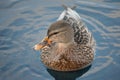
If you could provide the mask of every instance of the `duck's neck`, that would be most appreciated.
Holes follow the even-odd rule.
[[[58,43],[57,46],[59,48],[65,48],[70,47],[68,46],[74,43]]]
[[[67,43],[57,43],[55,46],[56,50],[54,50],[58,52],[56,53],[60,53],[64,52],[71,47],[75,45],[75,42],[71,42]]]

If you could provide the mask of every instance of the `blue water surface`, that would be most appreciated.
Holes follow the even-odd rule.
[[[0,80],[120,80],[120,27],[120,1],[118,0],[0,0]],[[92,65],[87,68],[83,70],[72,72],[59,72],[47,69],[45,67],[40,60],[40,52],[35,52],[32,48],[35,44],[42,40],[45,35],[50,24],[56,21],[60,14],[64,9],[60,6],[63,4],[70,6],[76,5],[77,6],[76,10],[79,14],[84,22],[92,33],[95,38],[96,42],[96,49],[95,58]]]

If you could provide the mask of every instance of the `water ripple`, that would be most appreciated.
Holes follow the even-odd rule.
[[[6,8],[10,8],[16,5],[22,1],[24,0],[3,0],[5,1],[1,1],[0,6],[0,8],[5,9]]]
[[[113,62],[113,58],[108,56],[100,56],[96,58],[95,61],[95,62],[99,63],[95,65],[97,66],[93,65],[94,66],[96,67],[93,67],[89,72],[88,70],[87,74],[86,74],[82,77],[85,77],[92,74],[96,73],[102,70],[103,69],[104,69],[108,66]],[[101,59],[102,61],[105,63],[101,63]]]

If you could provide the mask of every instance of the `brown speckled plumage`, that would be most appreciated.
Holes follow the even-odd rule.
[[[43,48],[47,50],[44,50],[44,52],[42,52],[41,57],[42,62],[49,68],[54,70],[61,71],[69,71],[78,70],[83,68],[89,65],[90,65],[93,60],[94,56],[94,52],[90,47],[82,45],[81,46],[79,45],[73,45],[73,44],[68,48],[64,51],[65,52],[58,54],[60,53],[51,53],[51,49],[47,48]]]
[[[73,10],[70,8],[66,7],[66,10],[62,13],[58,19],[58,21],[52,24],[49,28],[47,34],[48,38],[52,41],[52,43],[42,48],[41,53],[41,60],[46,66],[47,67],[54,70],[61,71],[72,71],[81,69],[86,67],[92,63],[94,56],[94,47],[95,43],[94,39],[91,34],[88,30],[87,28],[81,20],[79,15]]]

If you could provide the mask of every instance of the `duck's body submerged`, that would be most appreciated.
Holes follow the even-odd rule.
[[[42,61],[48,68],[59,71],[72,71],[81,69],[86,67],[91,64],[92,60],[93,62],[94,54],[94,47],[95,43],[93,38],[91,34],[85,26],[81,20],[80,17],[77,12],[76,12],[70,8],[66,7],[65,8],[65,9],[60,16],[57,21],[58,22],[53,23],[50,27],[47,35],[50,40],[51,40],[51,44],[49,40],[48,43],[50,44],[48,44],[43,47],[42,48],[41,59]],[[46,43],[47,40],[46,39],[42,42]],[[39,45],[35,46],[37,50],[37,48],[38,46],[42,44],[38,44]]]

